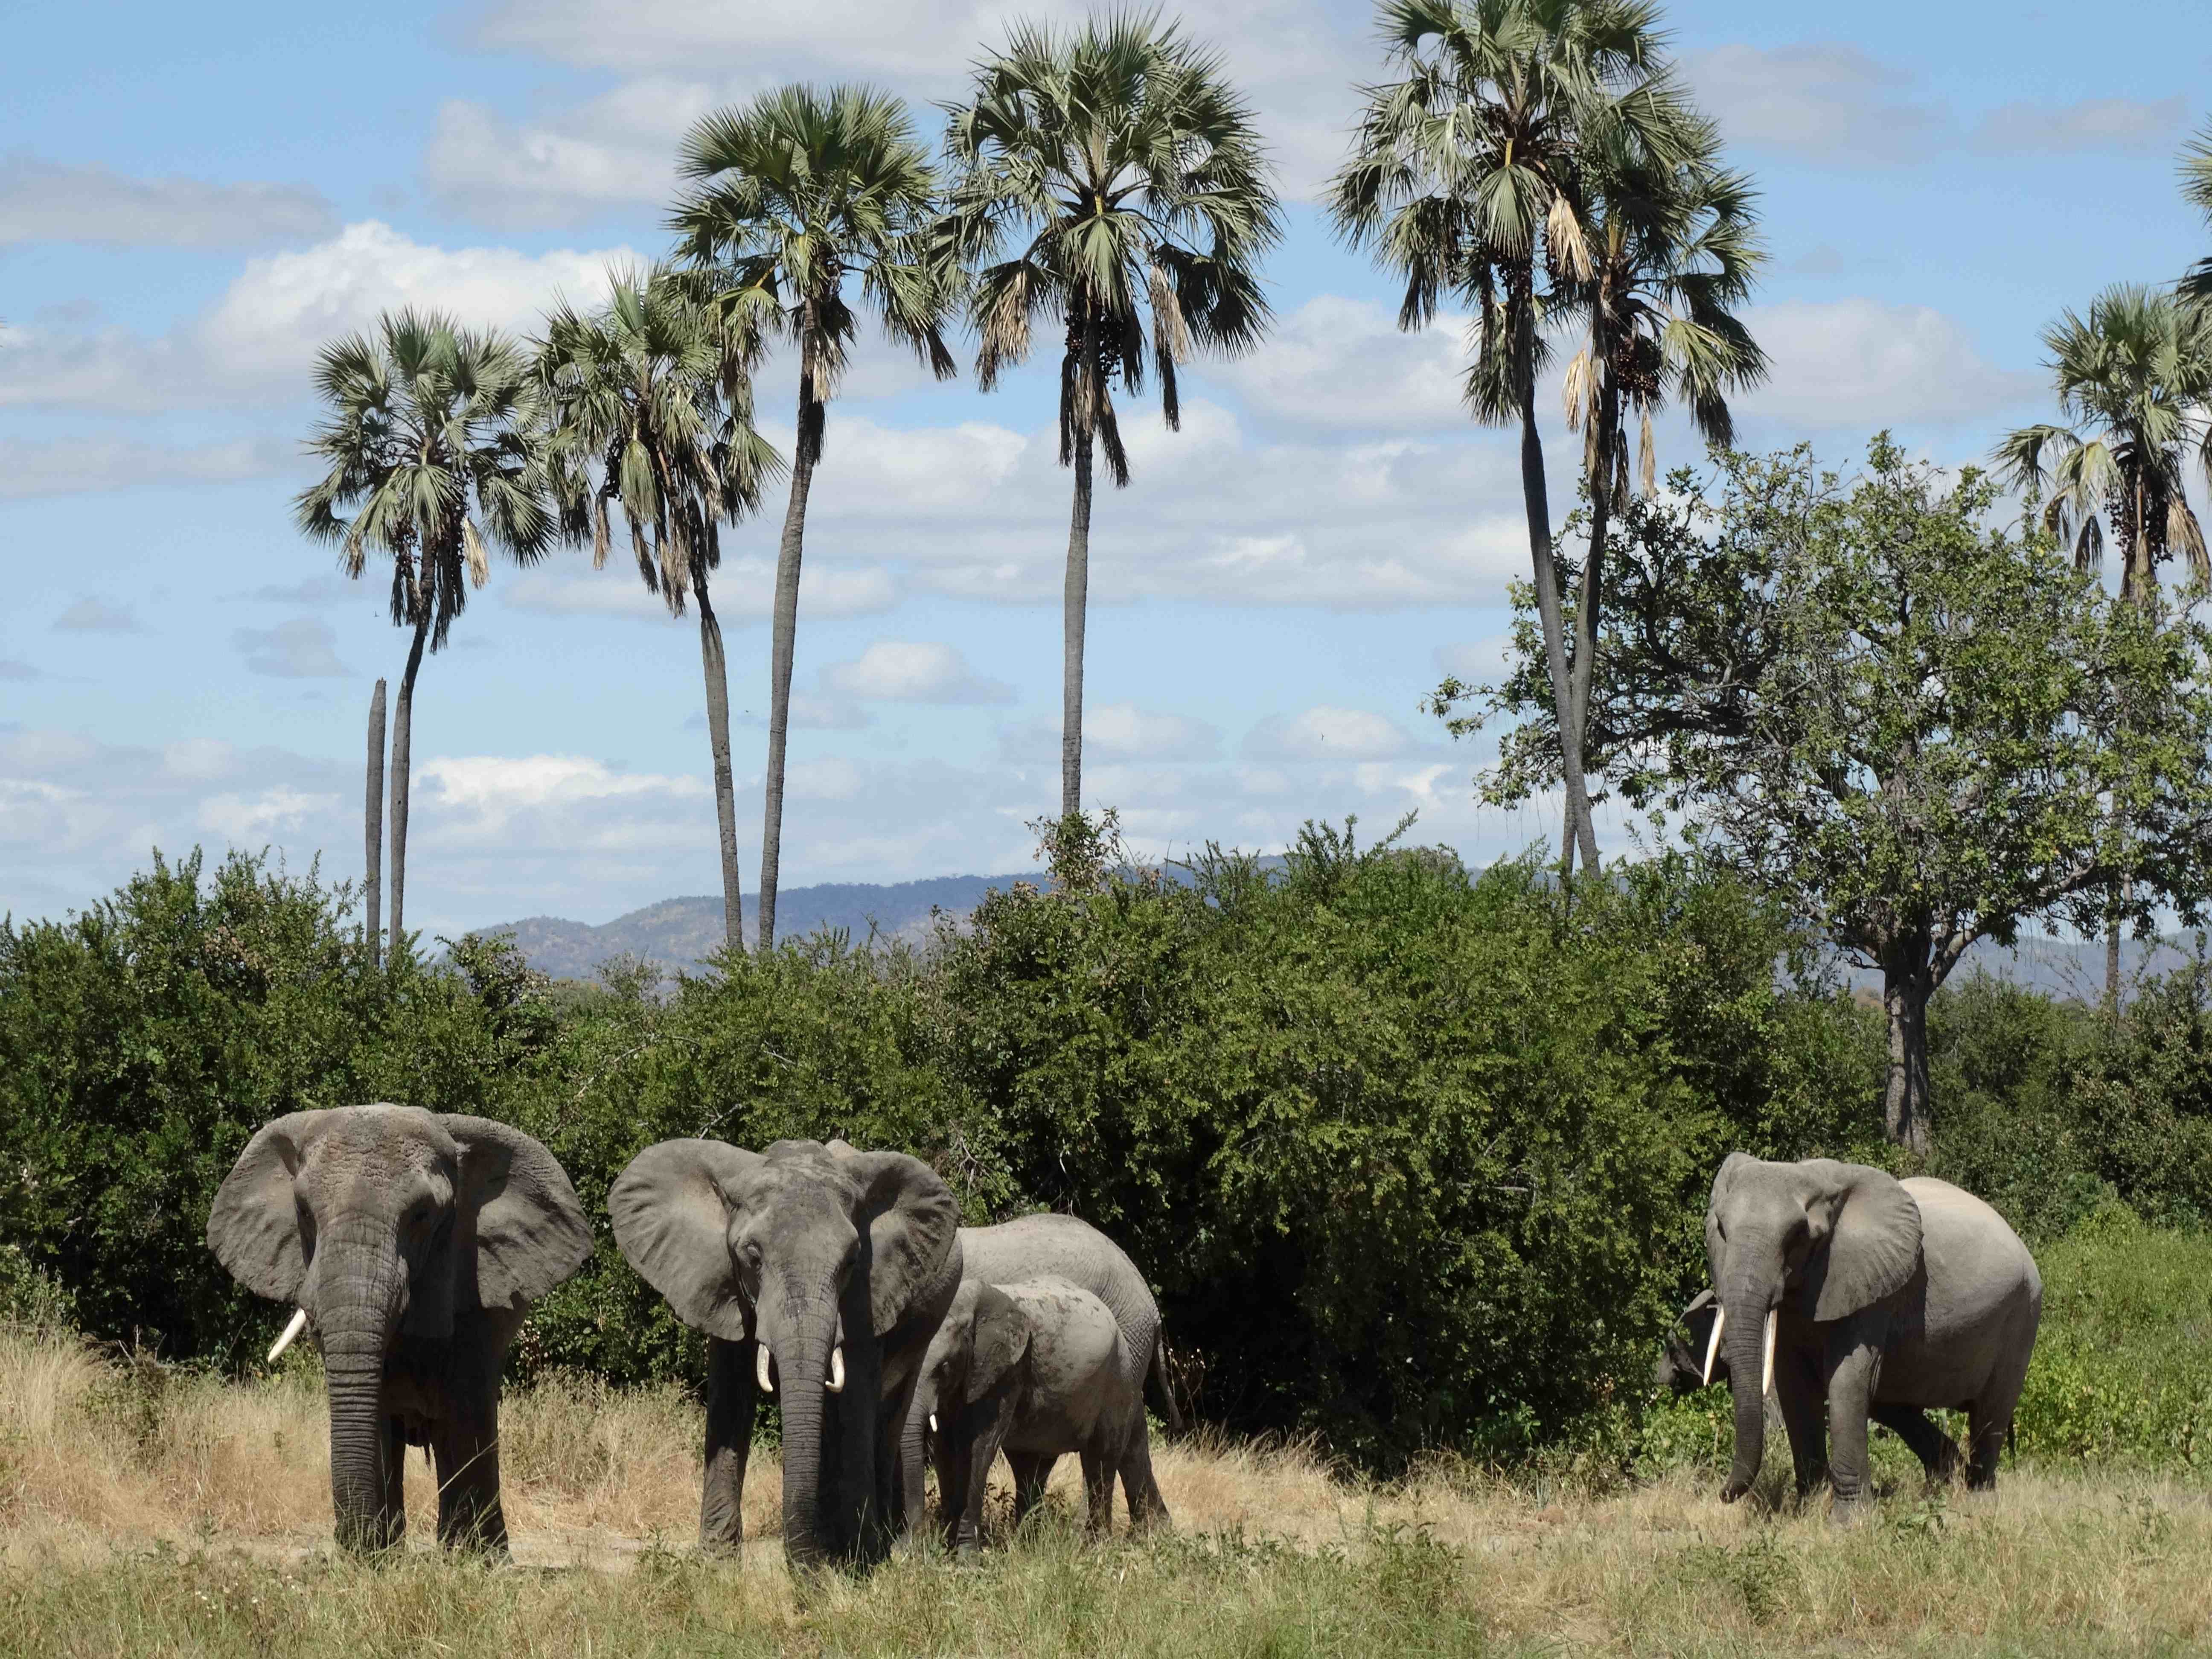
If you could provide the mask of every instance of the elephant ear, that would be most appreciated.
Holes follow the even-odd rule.
[[[1021,1306],[998,1287],[985,1285],[976,1297],[973,1327],[974,1354],[968,1391],[971,1400],[981,1400],[996,1388],[1028,1351],[1034,1330],[1031,1320]]]
[[[1799,1166],[1815,1182],[1815,1195],[1809,1206],[1816,1242],[1826,1233],[1808,1260],[1803,1274],[1803,1307],[1813,1321],[1829,1321],[1846,1317],[1898,1291],[1909,1281],[1921,1261],[1922,1220],[1917,1205],[1895,1176],[1869,1166],[1816,1158]]]
[[[568,1279],[591,1256],[593,1239],[580,1200],[557,1160],[538,1140],[505,1123],[471,1115],[442,1115],[439,1121],[462,1149],[454,1241],[457,1298],[488,1309],[521,1310]],[[473,1264],[464,1246],[473,1242]]]
[[[877,1336],[886,1334],[907,1316],[918,1297],[939,1279],[957,1248],[958,1207],[945,1182],[927,1164],[904,1153],[878,1152],[843,1153],[839,1159],[854,1180],[860,1196],[856,1220],[865,1224],[869,1238],[871,1322]]]
[[[729,1253],[728,1227],[738,1203],[733,1195],[740,1182],[764,1161],[758,1154],[709,1139],[677,1139],[659,1143],[641,1152],[611,1184],[607,1204],[617,1245],[632,1267],[661,1295],[683,1322],[725,1341],[744,1341],[750,1336],[749,1314]]]
[[[219,1189],[210,1210],[206,1230],[207,1243],[228,1271],[254,1294],[276,1301],[295,1301],[305,1274],[307,1257],[293,1182],[308,1149],[327,1126],[331,1115],[326,1109],[289,1114],[262,1127],[248,1143]]]

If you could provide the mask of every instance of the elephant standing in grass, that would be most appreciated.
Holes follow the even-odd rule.
[[[684,1322],[710,1337],[701,1540],[707,1549],[735,1549],[741,1542],[740,1501],[758,1392],[781,1390],[784,1541],[793,1566],[877,1560],[886,1550],[902,1507],[896,1462],[921,1358],[961,1281],[957,1205],[945,1184],[927,1164],[899,1152],[860,1152],[840,1141],[778,1140],[760,1154],[708,1139],[672,1139],[641,1152],[611,1187],[608,1205],[617,1243],[628,1260]]]
[[[394,1547],[404,1534],[404,1461],[408,1445],[428,1446],[436,1462],[440,1541],[505,1553],[507,1536],[500,1501],[497,1417],[503,1358],[531,1304],[571,1275],[590,1255],[592,1235],[568,1178],[544,1146],[516,1129],[489,1120],[383,1103],[295,1113],[267,1124],[253,1136],[219,1190],[209,1218],[206,1241],[227,1268],[252,1291],[299,1309],[270,1358],[306,1328],[319,1346],[327,1378],[332,1493],[337,1543],[353,1552]]]
[[[1867,1426],[1870,1415],[1895,1427],[1933,1472],[1948,1473],[1959,1455],[1922,1413],[1924,1407],[1963,1407],[1970,1418],[1966,1461],[1970,1486],[1991,1488],[2038,1332],[2042,1285],[2033,1258],[2005,1221],[1984,1202],[1940,1180],[1899,1179],[1874,1168],[1822,1159],[1769,1164],[1737,1152],[1717,1175],[1705,1226],[1718,1308],[1706,1350],[1726,1352],[1735,1407],[1735,1450],[1723,1500],[1741,1497],[1755,1479],[1764,1450],[1764,1394],[1771,1385],[1779,1400],[1801,1498],[1827,1479],[1841,1507],[1868,1497]]]
[[[1180,1419],[1166,1376],[1159,1310],[1148,1283],[1126,1253],[1096,1228],[1073,1216],[1041,1212],[990,1226],[959,1229],[963,1280],[1000,1286],[1049,1277],[1062,1279],[1097,1297],[1111,1312],[1122,1339],[1116,1362],[1130,1396],[1140,1401],[1148,1375],[1158,1384],[1164,1416],[1171,1430],[1180,1430]],[[1138,1438],[1129,1451],[1125,1493],[1133,1526],[1166,1521],[1169,1513],[1152,1470],[1148,1427],[1139,1410]],[[901,1459],[906,1483],[903,1504],[910,1524],[921,1525],[924,1505],[923,1417],[910,1416]],[[1018,1507],[1025,1512],[1041,1496],[1059,1454],[1008,1450],[1008,1460],[1015,1477]],[[979,1484],[988,1476],[988,1459],[975,1473]]]
[[[1135,1464],[1147,1432],[1139,1382],[1133,1383],[1123,1333],[1101,1298],[1063,1279],[1047,1277],[996,1287],[966,1279],[925,1354],[912,1411],[934,1430],[940,1499],[948,1543],[967,1555],[975,1549],[989,1468],[1002,1448],[1018,1471],[1016,1524],[1038,1500],[1043,1482],[1036,1474],[1067,1452],[1081,1456],[1091,1533],[1097,1536],[1110,1529],[1113,1485],[1119,1475],[1136,1526],[1154,1519],[1149,1463]]]

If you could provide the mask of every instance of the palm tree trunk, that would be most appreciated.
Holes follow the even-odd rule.
[[[1082,336],[1083,359],[1077,372],[1073,465],[1075,476],[1063,599],[1064,646],[1061,816],[1064,821],[1080,811],[1085,629],[1087,616],[1088,544],[1093,495],[1093,452],[1097,411],[1097,329],[1095,314],[1086,304]]]
[[[420,607],[393,713],[391,777],[391,902],[390,955],[395,958],[404,947],[403,912],[410,804],[412,697],[430,623],[430,609],[426,599]]]
[[[383,821],[382,817],[386,726],[386,681],[380,677],[373,692],[368,729],[364,834],[366,879],[364,933],[372,969],[381,961],[381,886]]]
[[[1570,714],[1577,773],[1588,735],[1589,707],[1595,669],[1607,538],[1612,506],[1613,446],[1619,417],[1619,390],[1609,371],[1602,371],[1598,409],[1594,412],[1595,464],[1589,469],[1588,487],[1591,504],[1589,540],[1583,572],[1575,628],[1575,648],[1570,672]],[[1596,855],[1585,779],[1582,812],[1587,835],[1584,858],[1590,867],[1595,868]]]
[[[763,842],[757,928],[757,951],[765,955],[774,945],[789,708],[805,514],[813,469],[818,456],[823,412],[815,396],[814,365],[818,347],[812,302],[809,301],[801,330],[798,428],[787,514],[781,534],[774,606],[769,745],[764,787]]]
[[[1533,313],[1525,294],[1517,305],[1516,369],[1522,416],[1522,471],[1534,585],[1561,744],[1565,805],[1561,850],[1562,873],[1571,876],[1577,844],[1586,866],[1595,869],[1598,860],[1582,775],[1579,734],[1575,726],[1559,586],[1549,521],[1548,495],[1534,404]]]
[[[2148,561],[2148,529],[2143,479],[2139,469],[2131,486],[2130,507],[2132,532],[2123,574],[2122,599],[2142,605],[2148,604],[2152,574]],[[2113,883],[2109,890],[2107,927],[2106,939],[2106,999],[2109,1013],[2117,1019],[2122,996],[2121,918],[2124,906],[2131,897],[2131,883],[2124,878]],[[2124,842],[2124,822],[2116,793],[2112,811],[2116,844]]]
[[[709,597],[706,572],[702,563],[692,570],[693,589],[698,610],[703,676],[717,814],[724,902],[726,948],[733,954],[743,954],[741,880],[738,861],[730,741],[726,656],[722,634]]]

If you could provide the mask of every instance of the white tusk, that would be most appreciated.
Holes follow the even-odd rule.
[[[1770,1309],[1765,1319],[1761,1393],[1762,1396],[1771,1392],[1774,1371],[1775,1352],[1778,1319],[1778,1309]]]
[[[297,1310],[268,1352],[267,1362],[273,1364],[296,1339],[307,1325],[308,1317],[304,1309]]]
[[[939,1431],[938,1418],[936,1413],[933,1412],[928,1414],[927,1420],[929,1430],[933,1433]]]
[[[1713,1325],[1711,1331],[1700,1386],[1710,1383],[1725,1319],[1724,1309],[1716,1306]]]
[[[833,1348],[830,1358],[830,1373],[825,1383],[826,1390],[833,1394],[841,1394],[846,1386],[846,1371],[843,1354],[841,1345]]]
[[[770,1376],[770,1356],[765,1343],[757,1343],[757,1380],[759,1389],[763,1393],[773,1394],[775,1390]]]

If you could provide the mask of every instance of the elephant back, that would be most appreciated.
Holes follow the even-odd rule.
[[[2039,1306],[2042,1285],[2033,1255],[2004,1218],[1984,1200],[1954,1185],[1932,1177],[1914,1176],[1901,1182],[1921,1212],[1923,1228],[1922,1251],[1928,1277],[1930,1324],[1973,1323],[2002,1308],[2022,1302]]]

